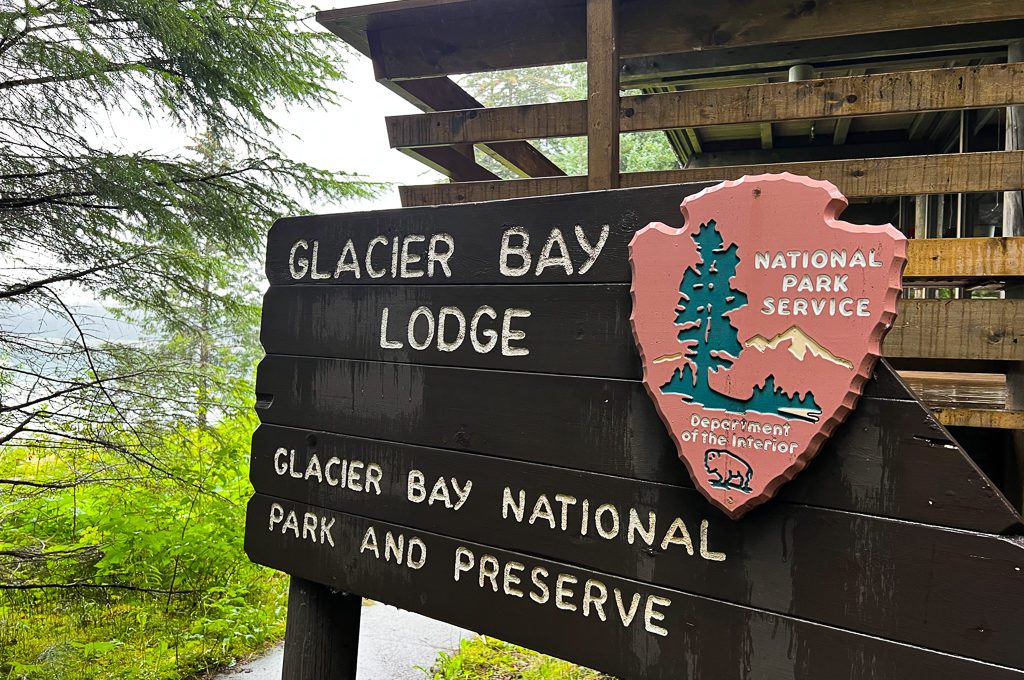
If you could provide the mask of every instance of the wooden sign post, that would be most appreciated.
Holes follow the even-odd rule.
[[[1009,534],[1021,528],[1020,517],[882,359],[855,407],[798,477],[780,487],[775,498],[735,521],[718,510],[694,484],[642,381],[644,368],[633,337],[628,244],[645,225],[659,221],[674,231],[684,226],[679,202],[708,185],[679,185],[465,205],[284,219],[269,235],[262,341],[267,353],[257,377],[257,408],[262,423],[253,438],[246,546],[250,559],[293,575],[284,672],[290,678],[354,678],[359,596],[372,598],[627,678],[802,679],[1024,678],[1024,546]]]

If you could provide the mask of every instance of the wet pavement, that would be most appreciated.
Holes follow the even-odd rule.
[[[376,603],[363,607],[361,617],[357,680],[424,680],[431,677],[425,670],[431,667],[439,651],[451,651],[457,648],[460,640],[474,636],[472,632],[386,605]],[[283,644],[277,646],[262,657],[227,670],[215,676],[213,680],[280,680],[283,657]]]

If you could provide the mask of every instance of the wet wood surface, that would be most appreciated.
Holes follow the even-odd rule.
[[[628,320],[631,308],[628,284],[457,286],[439,285],[357,286],[276,286],[265,293],[261,340],[268,354],[289,354],[640,379],[639,359]],[[899,300],[897,319],[882,345],[885,357],[1001,359],[1024,359],[1024,300]],[[501,332],[507,310],[528,310],[529,317],[518,317],[509,325],[527,334],[524,340],[513,344],[529,348],[529,355],[505,355],[498,344],[485,353],[473,350],[474,342],[486,346],[488,333]],[[412,316],[422,306],[430,312],[419,319]],[[382,347],[382,324],[391,347]],[[491,309],[473,321],[482,306]],[[449,308],[442,328],[441,309]],[[415,350],[414,342],[427,346]]]
[[[729,180],[744,175],[778,172],[789,172],[831,181],[849,198],[1012,190],[1024,185],[1024,165],[1020,151],[1010,151],[840,160],[727,166],[630,173],[621,174],[621,186],[638,188],[658,185]],[[428,185],[408,185],[400,188],[402,203],[407,206],[430,206],[581,192],[587,188],[583,179],[569,176],[526,180],[510,180]]]
[[[589,201],[577,196],[554,196],[537,200],[467,207],[455,206],[287,218],[276,221],[268,236],[266,274],[271,285],[357,285],[420,284],[586,283],[629,282],[627,246],[635,231],[654,220],[679,227],[683,224],[679,207],[683,198],[712,184],[704,183],[672,187],[653,187],[632,192],[610,191],[588,194]],[[431,235],[449,234],[455,244],[449,277],[437,265],[434,276],[407,278],[392,274],[392,247],[395,237],[422,236],[427,240],[409,244],[410,252],[424,255]],[[528,235],[531,264],[521,276],[511,277],[501,273],[499,259],[503,234],[512,227]],[[548,267],[537,273],[537,257],[554,229],[559,229],[574,265],[570,276],[560,267]],[[300,279],[292,275],[289,263],[294,260],[292,249],[300,239],[308,244],[295,254],[311,260],[314,241],[318,248],[318,270],[328,276],[316,279],[307,271]],[[358,279],[350,272],[334,278],[335,267],[350,238],[362,273]],[[587,245],[596,249],[606,224],[608,232],[597,261],[581,272],[589,257],[576,232],[578,227]],[[370,260],[376,270],[386,270],[386,274],[375,279],[366,271],[366,252],[372,239],[380,236],[388,241],[376,246]],[[425,261],[416,264],[415,270],[426,270]],[[523,237],[511,239],[518,246]],[[519,259],[509,264],[523,265]]]
[[[766,678],[1007,678],[1024,676],[1019,614],[1023,607],[1021,518],[885,361],[880,361],[855,410],[804,472],[783,487],[777,498],[737,524],[712,508],[695,489],[640,381],[639,363],[629,326],[627,242],[649,220],[680,227],[679,201],[702,184],[473,205],[280,220],[270,233],[262,340],[268,353],[258,369],[256,409],[262,424],[254,437],[246,547],[251,558],[309,583],[380,600],[598,668],[621,677]],[[345,667],[351,651],[327,653],[323,636],[316,659]],[[614,589],[639,603],[628,616],[609,599]],[[352,618],[317,615],[327,628],[344,630]],[[540,267],[543,248],[556,248],[560,264]],[[992,342],[982,323],[973,325],[977,342]],[[530,577],[548,578],[546,600]],[[928,329],[905,328],[900,343]],[[594,598],[603,591],[605,608],[598,616]]]
[[[567,376],[271,355],[261,363],[257,378],[257,409],[262,422],[471,452],[655,482],[690,485],[689,477],[640,382]],[[1017,525],[1020,520],[983,475],[882,362],[876,380],[867,384],[861,403],[806,471],[780,491],[780,498],[815,505],[1000,533]]]
[[[1022,671],[975,661],[718,600],[569,565],[559,561],[374,520],[258,494],[249,502],[245,547],[252,560],[342,590],[354,592],[564,658],[576,659],[620,677],[656,680],[685,678],[748,679],[753,667],[761,678],[877,680],[883,678],[931,680],[936,677],[966,677],[990,680],[1023,677]],[[331,542],[298,537],[269,523],[276,502],[282,514],[292,512],[330,527]],[[370,527],[382,547],[388,531],[396,543],[399,534],[407,544],[417,538],[427,549],[404,554],[398,565],[393,551],[388,561],[381,547],[376,557],[366,541]],[[584,590],[599,595],[603,587],[606,599],[602,617],[592,603],[583,613]],[[493,581],[479,572],[480,562],[497,570]],[[534,584],[534,577],[546,586],[547,594]]]
[[[840,117],[1006,106],[1024,101],[1024,64],[995,64],[991,65],[815,79],[802,81],[700,89],[622,97],[616,107],[623,133],[733,124],[825,119]],[[447,111],[387,117],[386,121],[391,147],[412,147],[585,135],[589,108],[582,100],[459,111]]]
[[[736,523],[710,507],[697,490],[480,455],[276,426],[262,426],[254,438],[250,477],[256,491],[335,510],[528,553],[655,584],[988,661],[1024,667],[1024,648],[1017,644],[1017,627],[1008,623],[1024,606],[1024,548],[1018,541],[806,506],[793,502],[768,504]],[[341,461],[356,462],[354,483],[349,484]],[[836,606],[836,591],[858,606]]]
[[[642,188],[629,192],[606,192],[550,197],[486,206],[449,206],[289,218],[277,221],[269,235],[267,273],[271,285],[354,285],[413,284],[422,285],[463,283],[485,284],[522,283],[627,283],[630,279],[625,247],[634,232],[652,221],[659,221],[678,228],[683,222],[678,208],[683,198],[712,184],[705,182],[696,184]],[[908,263],[904,278],[931,281],[946,280],[985,280],[1021,277],[1024,270],[1024,237],[1010,238],[917,239],[908,240]],[[458,243],[451,277],[404,279],[387,276],[372,279],[365,270],[365,249],[373,237],[418,234],[448,233]],[[513,225],[528,232],[535,257],[555,227],[561,230],[576,267],[572,278],[556,267],[511,280],[497,271],[501,233]],[[299,239],[319,243],[319,268],[332,276],[314,281],[308,275],[297,281],[289,274],[289,251]],[[583,274],[578,268],[587,260],[574,232],[578,224],[591,244],[596,242],[604,223],[609,225],[609,235],[598,262]],[[349,273],[334,279],[333,271],[348,239],[356,246],[362,272],[359,280]],[[378,268],[390,267],[390,242],[377,246],[373,260]],[[453,191],[461,191],[460,185],[453,185]],[[299,256],[311,257],[304,250]],[[522,182],[547,182],[543,179]],[[628,204],[627,196],[637,203]]]
[[[961,4],[948,0],[931,0],[927,2],[898,2],[894,0],[852,0],[798,4],[769,0],[730,0],[707,6],[653,0],[622,3],[620,40],[622,57],[673,54],[724,60],[735,66],[763,62],[764,46],[780,45],[786,49],[766,53],[800,54],[822,40],[860,36],[860,53],[876,50],[880,32],[915,31],[938,27],[1022,19],[1024,12],[1014,3],[980,0],[973,3],[968,17]],[[542,2],[522,0],[513,4],[474,3],[445,3],[443,8],[410,7],[407,11],[383,12],[374,9],[338,10],[319,14],[321,23],[358,45],[366,38],[358,35],[365,31],[378,79],[413,79],[450,74],[519,68],[586,60],[585,0],[546,0]],[[955,41],[955,36],[933,44]],[[836,55],[836,47],[824,54]]]
[[[904,382],[917,396],[930,405],[943,407],[955,405],[968,408],[1004,408],[1006,403],[1006,378],[1005,374],[901,370],[899,374]]]
[[[312,678],[338,680],[356,680],[356,672],[359,636],[359,625],[362,605],[360,596],[334,591],[328,586],[293,576],[290,581],[286,633],[281,680],[308,680]]]

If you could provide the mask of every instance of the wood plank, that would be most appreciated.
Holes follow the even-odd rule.
[[[996,279],[1019,278],[1024,276],[1024,237],[981,237],[975,238],[940,239],[908,239],[908,263],[904,274],[904,278],[939,279]]]
[[[390,145],[394,148],[463,143],[455,140],[475,140],[481,142],[575,136],[586,135],[588,127],[587,104],[585,100],[567,101],[526,105],[390,116],[385,117]],[[628,111],[626,102],[631,97],[623,97],[622,110]],[[624,128],[630,124],[627,117],[620,123]]]
[[[621,98],[621,132],[632,132],[722,125],[841,118],[911,112],[921,112],[1005,106],[1024,103],[1024,63],[1017,63],[829,78],[710,89],[693,89]],[[391,147],[423,146],[581,135],[586,133],[588,122],[584,101],[565,102],[465,111],[386,117]]]
[[[628,285],[576,285],[418,286],[271,286],[264,298],[261,340],[267,353],[537,372],[641,379],[641,367],[629,323],[631,304]],[[425,306],[437,314],[442,307],[459,310],[466,321],[462,322],[449,311],[444,320],[443,343],[431,342],[425,350],[414,350],[409,341],[408,323],[414,310]],[[524,332],[526,338],[509,344],[529,348],[528,355],[506,355],[496,341],[485,354],[474,350],[472,343],[486,344],[489,333],[500,333],[507,309],[529,309],[530,317],[510,317],[510,328]],[[382,348],[381,332],[383,309],[387,308],[386,337],[390,344],[399,343],[401,348]],[[414,336],[418,341],[426,338],[426,323],[421,319],[414,324]],[[477,316],[477,311],[483,304],[494,310],[493,316]]]
[[[430,238],[437,234],[446,234],[456,246],[449,277],[443,268],[434,266],[434,276],[421,274],[414,283],[503,283],[519,280],[546,283],[629,281],[627,246],[635,231],[654,220],[677,226],[683,224],[679,205],[684,197],[698,192],[709,184],[693,184],[682,187],[656,187],[627,192],[611,191],[548,197],[531,201],[494,202],[472,207],[450,206],[278,219],[268,235],[267,277],[272,285],[300,284],[311,280],[312,270],[299,271],[296,258],[311,260],[313,243],[318,247],[317,271],[329,270],[326,278],[317,278],[318,283],[357,283],[369,285],[410,282],[408,278],[390,275],[394,240],[420,234],[424,240],[409,245],[408,252],[425,258]],[[531,267],[515,269],[519,276],[501,274],[499,259],[503,234],[513,226],[525,231],[530,240]],[[360,269],[364,270],[370,241],[379,236],[388,239],[386,246],[376,245],[370,263],[386,272],[381,278],[371,278],[367,269],[355,280],[354,272],[332,277],[339,258],[350,238],[357,252]],[[574,264],[571,276],[561,267],[547,267],[537,274],[538,257],[553,228],[559,228]],[[583,271],[590,257],[580,243],[577,226],[592,251],[605,235],[598,258]],[[554,180],[518,180],[514,181],[547,182]]]
[[[465,181],[474,181],[495,180],[500,179],[497,175],[476,163],[473,158],[455,147],[424,147],[420,148],[406,148],[401,150],[407,155],[419,161],[456,182]],[[473,147],[468,147],[470,153]]]
[[[903,300],[892,330],[883,343],[885,356],[906,357],[1024,361],[1024,300],[976,299],[955,300]]]
[[[318,244],[318,269],[332,272],[349,238],[359,255],[360,279],[349,273],[315,281],[317,285],[358,283],[364,285],[407,283],[423,284],[450,283],[496,284],[529,281],[548,283],[624,283],[630,281],[626,248],[635,231],[656,220],[674,227],[683,226],[679,205],[683,198],[711,185],[710,183],[641,188],[626,192],[600,192],[546,197],[529,201],[496,202],[474,207],[455,205],[386,211],[300,217],[279,220],[269,232],[267,274],[271,285],[309,284],[309,273],[296,280],[289,270],[289,252],[298,241]],[[909,262],[904,276],[905,280],[999,280],[1024,276],[1024,238],[966,238],[962,239],[912,239],[908,241]],[[373,237],[381,235],[389,239],[404,235],[442,233],[450,235],[457,247],[449,277],[439,268],[434,277],[399,280],[388,275],[372,279],[365,268],[365,251]],[[575,268],[571,276],[558,267],[545,268],[538,277],[535,265],[520,278],[498,273],[499,248],[503,232],[512,224],[529,234],[531,258],[535,261],[553,228],[560,228]],[[591,245],[598,243],[605,223],[610,227],[599,257],[582,275],[580,271],[589,259],[574,231],[577,225]],[[391,243],[377,247],[372,261],[376,267],[390,269]],[[411,247],[410,252],[425,255],[426,243]],[[296,251],[296,256],[310,258],[310,252]]]
[[[642,88],[677,79],[697,79],[745,70],[760,72],[781,71],[798,64],[819,64],[841,62],[891,70],[884,67],[903,60],[982,55],[1003,49],[1008,42],[1024,34],[1024,22],[1014,20],[875,33],[868,40],[856,35],[807,40],[794,43],[766,45],[734,50],[693,51],[623,59],[621,81],[624,87]]]
[[[899,375],[906,385],[911,388],[919,398],[933,408],[951,406],[989,409],[1006,407],[1006,375],[999,373],[980,373],[971,371],[978,369],[978,362],[967,362],[969,366],[947,366],[945,361],[932,370],[899,369]],[[1006,366],[998,362],[992,362],[991,369],[1001,370]]]
[[[397,94],[422,109],[433,111],[476,109],[483,109],[482,105],[466,91],[446,76],[412,81],[401,82],[383,81],[384,85]],[[512,169],[528,177],[565,176],[564,172],[532,145],[527,142],[510,142],[487,145],[483,149]]]
[[[621,11],[621,53],[623,58],[672,53],[740,52],[751,47],[927,28],[1023,19],[1024,11],[1013,3],[985,0],[972,3],[969,19],[963,15],[963,6],[952,0],[934,0],[928,4],[902,2],[898,0],[855,0],[809,3],[796,7],[784,0],[726,0],[709,7],[665,0],[658,2],[624,2]],[[381,77],[392,79],[416,78],[580,61],[586,57],[585,2],[539,2],[461,4],[412,21],[379,22],[374,28],[380,49],[371,53],[381,61]],[[745,57],[741,63],[757,63]]]
[[[636,96],[623,101],[623,108],[633,109],[633,114],[623,121],[623,132],[729,124],[809,120],[1002,106],[1024,100],[1024,64],[997,64],[995,65],[840,77],[711,89],[689,89],[661,94]]]
[[[1024,430],[1024,411],[1020,410],[988,409],[944,407],[935,409],[936,418],[945,426],[993,428],[1016,430]]]
[[[849,198],[1011,190],[1024,186],[1024,151],[987,152],[790,163],[714,167],[622,174],[622,187],[638,187],[665,184],[727,180],[750,174],[789,172],[831,181]],[[578,178],[566,177],[543,180],[514,180],[503,182],[466,182],[457,186],[425,185],[401,187],[403,205],[434,205],[450,203],[482,201],[580,191],[583,187]]]
[[[511,180],[481,183],[459,183],[457,189],[453,186],[446,189],[438,189],[446,185],[404,185],[399,187],[399,194],[403,207],[443,205],[444,204],[493,201],[507,199],[582,192],[587,190],[586,176],[562,176]]]
[[[341,590],[366,596],[555,655],[573,659],[617,676],[660,680],[684,676],[734,680],[747,679],[751,670],[763,671],[762,677],[787,677],[796,680],[901,678],[921,680],[937,677],[1020,678],[1021,671],[960,658],[742,606],[634,581],[476,542],[458,540],[441,535],[258,494],[248,504],[245,548],[251,560]],[[330,526],[332,546],[272,530],[268,522],[276,502],[278,512],[309,513]],[[400,534],[410,540],[415,536],[424,547],[422,563],[416,557],[398,565],[361,548],[371,527],[375,535]],[[610,599],[604,618],[591,607],[584,616],[582,597],[590,582],[598,582]],[[478,577],[478,562],[491,555],[501,574],[508,563],[523,577],[520,582]],[[640,610],[623,626],[610,598],[617,589],[628,604],[637,592]],[[455,572],[459,555],[466,566],[472,553],[474,567]],[[723,649],[749,649],[743,656],[721,653]],[[555,579],[561,579],[563,590],[556,596]],[[573,630],[573,635],[555,635],[556,630]],[[546,595],[535,583],[545,583]]]
[[[619,66],[618,10],[619,0],[587,0],[587,118],[588,190],[617,189],[619,185]]]
[[[640,381],[632,381],[272,355],[262,361],[257,374],[257,409],[261,422],[376,439],[392,439],[400,422],[402,440],[417,445],[471,452],[609,475],[689,487],[693,485]],[[916,401],[882,361],[857,408],[831,439],[808,469],[781,489],[780,500],[986,531],[1004,531],[1019,524],[1020,518],[920,403]],[[481,392],[497,395],[493,400],[480,399]]]
[[[994,191],[1014,186],[1024,186],[1024,152],[971,153],[776,164],[766,164],[634,173],[623,175],[623,186],[643,186],[653,184],[722,180],[748,174],[775,172],[790,172],[832,181],[849,198],[857,198],[927,194]]]
[[[628,284],[600,285],[575,285],[535,286],[273,286],[265,293],[261,340],[267,353],[590,376],[639,380],[642,374],[629,320],[632,307]],[[1024,361],[1024,300],[987,300],[899,300],[897,318],[883,345],[883,355],[890,357]],[[498,341],[489,342],[488,336],[498,337],[509,309],[529,311],[529,316],[509,316],[509,327],[526,335],[508,345],[527,348],[529,354],[505,354]],[[414,318],[415,309],[428,308],[435,331],[429,331],[426,317]],[[414,349],[410,333],[417,344],[426,343],[425,349]],[[474,349],[473,342],[488,349],[485,353]],[[478,310],[485,306],[490,309],[484,317]],[[840,329],[833,341],[843,340]],[[441,320],[440,309],[449,309]]]
[[[502,548],[527,552],[632,579],[995,663],[1024,666],[1024,649],[1018,644],[1018,612],[1024,608],[1024,592],[1012,567],[1024,563],[1024,546],[1010,539],[784,503],[773,503],[739,523],[717,513],[695,489],[639,482],[554,467],[298,429],[262,425],[254,437],[250,477],[256,492],[467,540],[493,542]],[[351,487],[341,483],[341,461],[359,461],[360,481]],[[683,522],[692,544],[663,542],[676,520]],[[336,457],[329,480],[301,479],[303,470],[320,468]],[[867,536],[871,536],[870,558],[849,560],[850,549]],[[835,607],[834,592],[858,593],[857,608]],[[428,495],[442,477],[450,501],[429,502]],[[374,487],[363,487],[362,474],[377,465]],[[606,502],[610,506],[601,512],[603,535],[597,533],[596,509]],[[553,503],[549,520],[543,516],[547,503]],[[876,587],[884,572],[885,589]],[[765,587],[770,582],[790,587]],[[462,492],[453,491],[453,478]],[[977,633],[983,621],[986,634]]]

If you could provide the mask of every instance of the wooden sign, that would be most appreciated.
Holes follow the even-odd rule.
[[[643,362],[644,383],[699,490],[730,517],[737,518],[772,497],[780,486],[802,470],[852,409],[881,352],[881,339],[894,320],[907,239],[895,227],[852,225],[835,217],[848,203],[833,184],[788,174],[751,176],[717,185],[685,199],[681,207],[686,223],[680,231],[658,222],[641,229],[630,243],[633,306],[631,322]]]
[[[646,388],[631,325],[629,242],[651,221],[681,229],[680,201],[708,186],[682,185],[453,206],[279,220],[269,235],[262,341],[267,352],[257,375],[257,409],[262,423],[253,438],[246,548],[252,560],[290,573],[294,582],[380,600],[627,678],[801,679],[1024,678],[1024,547],[1017,537],[1022,519],[885,363],[880,359],[857,404],[807,469],[780,489],[775,499],[736,521],[722,515],[690,478]],[[309,606],[298,587],[289,609],[286,678],[321,677],[331,650],[354,647],[353,630],[338,623],[359,607]]]

